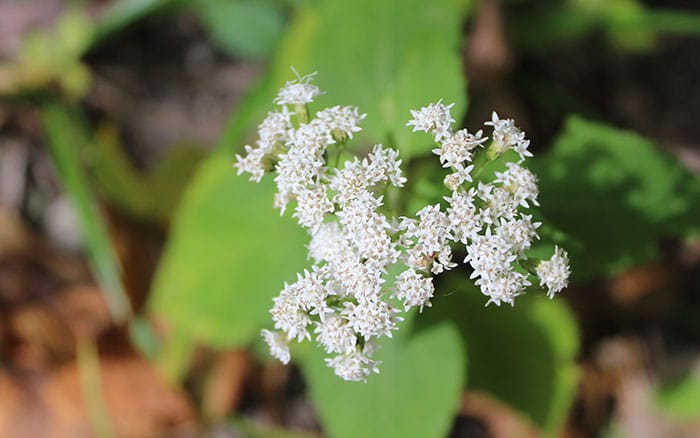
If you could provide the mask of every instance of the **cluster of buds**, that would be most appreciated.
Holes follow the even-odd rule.
[[[365,382],[369,374],[378,371],[379,362],[372,358],[381,337],[391,337],[403,312],[430,306],[434,293],[433,276],[458,266],[453,260],[453,246],[459,243],[467,246],[465,262],[473,268],[472,278],[488,298],[487,304],[512,303],[528,287],[535,276],[551,298],[568,284],[569,271],[567,253],[558,247],[550,260],[534,261],[525,255],[537,235],[538,223],[520,210],[537,204],[538,187],[535,175],[521,165],[529,155],[529,142],[511,120],[496,116],[485,124],[493,129],[490,144],[482,132],[452,131],[451,106],[438,102],[413,112],[409,127],[432,134],[438,147],[433,150],[444,167],[451,170],[444,183],[452,193],[445,198],[445,209],[439,204],[425,206],[412,217],[390,215],[383,195],[390,187],[401,188],[405,183],[398,151],[376,144],[366,157],[345,161],[342,166],[329,164],[329,157],[335,154],[336,164],[345,143],[359,130],[364,116],[356,107],[336,106],[311,113],[308,106],[321,92],[308,75],[286,83],[274,101],[280,109],[269,113],[258,129],[259,136],[255,147],[245,146],[246,156],[237,156],[237,173],[248,172],[257,183],[268,170],[274,172],[277,189],[274,204],[283,214],[289,202],[296,202],[294,217],[312,236],[308,247],[313,266],[299,275],[296,282],[285,285],[271,309],[275,329],[261,332],[273,355],[285,364],[290,361],[289,342],[315,339],[330,357],[325,360],[341,379]],[[515,150],[521,159],[518,163],[512,162],[490,182],[475,180],[483,166],[509,150]],[[389,271],[401,273],[389,279]]]

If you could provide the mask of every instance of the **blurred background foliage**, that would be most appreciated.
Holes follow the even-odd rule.
[[[16,436],[96,434],[102,436],[174,435],[384,437],[610,435],[692,436],[700,433],[700,149],[697,120],[700,115],[700,11],[692,2],[643,0],[125,0],[20,2],[0,2],[0,435]],[[352,146],[360,154],[377,142],[400,149],[416,205],[440,201],[441,172],[431,155],[432,143],[405,126],[410,110],[440,99],[456,103],[452,115],[472,131],[495,110],[523,125],[537,153],[531,164],[541,184],[542,256],[554,242],[570,250],[573,285],[553,302],[538,294],[521,298],[514,308],[484,307],[485,301],[462,271],[439,277],[434,306],[410,318],[381,352],[382,371],[365,385],[337,380],[311,345],[299,345],[294,366],[284,367],[270,360],[258,332],[271,324],[268,312],[272,297],[305,266],[308,237],[291,219],[272,210],[272,178],[255,185],[236,175],[231,163],[269,109],[277,89],[293,76],[290,65],[303,74],[315,71],[323,94],[317,105],[357,105],[368,116]]]

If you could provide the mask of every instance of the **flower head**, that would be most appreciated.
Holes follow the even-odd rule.
[[[418,306],[421,312],[424,306],[431,306],[430,300],[433,296],[434,292],[433,282],[431,277],[426,277],[412,269],[408,269],[400,274],[396,279],[394,294],[399,300],[403,301],[405,310]]]
[[[420,131],[433,133],[436,143],[450,135],[451,124],[455,121],[450,114],[450,110],[455,104],[444,105],[441,100],[422,108],[418,111],[412,110],[410,111],[413,117],[407,124],[407,126],[413,126],[413,132]]]
[[[488,138],[483,136],[483,131],[480,130],[474,134],[470,134],[465,128],[447,136],[442,142],[441,147],[433,149],[432,152],[436,154],[440,157],[440,161],[444,167],[456,167],[465,162],[470,162],[472,159],[472,150],[482,145]]]
[[[532,153],[527,149],[530,143],[525,137],[524,132],[517,127],[512,119],[500,119],[495,110],[492,114],[492,120],[484,124],[493,127],[493,131],[492,138],[499,155],[503,153],[508,149],[512,149],[519,154],[521,163],[527,157],[532,157]]]
[[[289,349],[289,341],[286,335],[282,333],[263,329],[261,333],[265,341],[269,346],[271,354],[285,365],[289,363],[291,357]]]
[[[547,295],[551,298],[556,294],[568,286],[568,281],[570,274],[569,262],[567,252],[560,248],[555,246],[555,251],[552,257],[548,260],[540,262],[536,269],[536,273],[540,280],[540,285],[548,289]]]
[[[413,118],[406,125],[433,135],[438,147],[432,148],[443,168],[449,169],[443,183],[452,192],[439,204],[426,205],[410,216],[393,216],[393,212],[413,208],[413,199],[403,199],[399,190],[407,181],[398,151],[377,143],[365,157],[354,157],[339,165],[343,145],[358,132],[365,115],[355,106],[334,106],[313,112],[305,106],[322,93],[311,81],[313,74],[287,82],[273,101],[282,107],[269,113],[258,127],[258,138],[253,146],[245,145],[245,155],[236,155],[236,171],[249,173],[251,180],[258,182],[266,172],[274,172],[275,192],[274,204],[283,214],[290,202],[294,206],[293,218],[309,232],[308,257],[314,265],[298,274],[295,283],[285,284],[270,309],[275,330],[264,330],[260,333],[270,348],[270,353],[285,364],[290,361],[289,342],[313,339],[329,356],[325,361],[342,380],[365,381],[371,373],[378,373],[380,363],[372,358],[382,337],[392,337],[405,311],[429,307],[435,294],[434,277],[459,265],[452,257],[455,244],[467,252],[463,262],[471,266],[471,279],[488,299],[487,304],[512,304],[532,283],[531,264],[527,254],[537,238],[540,224],[522,210],[536,205],[539,191],[535,175],[520,163],[531,155],[525,135],[510,119],[500,119],[495,112],[487,125],[493,127],[492,142],[486,151],[476,150],[487,142],[482,131],[452,130],[451,107],[439,100],[411,113]],[[534,272],[550,298],[567,286],[570,271],[566,252],[557,247],[551,259],[539,262]],[[520,162],[506,162],[505,170],[488,179],[480,178],[481,168],[510,149],[520,154]],[[392,266],[403,264],[407,268],[394,277]]]
[[[315,75],[315,72],[302,77],[293,70],[297,76],[297,80],[287,81],[285,86],[280,89],[277,96],[273,102],[279,105],[284,105],[288,104],[293,105],[302,105],[310,103],[322,93],[319,88],[311,83],[311,81]]]

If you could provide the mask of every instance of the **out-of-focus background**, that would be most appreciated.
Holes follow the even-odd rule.
[[[700,436],[700,6],[689,0],[84,0],[0,0],[0,437],[75,436],[355,437]],[[550,240],[568,248],[574,273],[571,286],[553,301],[524,297],[512,308],[483,307],[485,299],[465,282],[466,272],[437,279],[445,290],[418,319],[417,336],[399,339],[367,385],[339,382],[308,346],[293,352],[294,364],[286,367],[270,359],[258,331],[271,325],[268,312],[272,297],[306,265],[306,236],[292,221],[273,210],[270,178],[257,186],[230,167],[243,145],[255,141],[255,126],[270,109],[276,89],[294,77],[290,65],[303,74],[317,71],[325,105],[357,105],[368,115],[353,150],[361,154],[375,141],[399,148],[406,164],[427,184],[422,157],[430,154],[429,138],[412,135],[405,125],[412,110],[441,98],[455,105],[458,123],[474,131],[495,110],[524,128],[536,155],[532,165],[541,182],[541,219],[551,225]],[[429,328],[447,321],[460,336],[454,338]]]

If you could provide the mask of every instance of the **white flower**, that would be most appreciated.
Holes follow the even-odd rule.
[[[450,135],[451,124],[455,121],[450,114],[450,110],[454,105],[454,103],[447,105],[442,104],[442,99],[437,102],[429,105],[418,110],[409,110],[414,118],[407,123],[407,126],[414,125],[413,132],[419,131],[430,132],[434,135],[436,143]]]
[[[306,155],[320,158],[328,145],[336,143],[328,127],[317,119],[315,119],[308,123],[301,123],[296,130],[290,130],[288,134],[289,139],[287,143],[288,147],[294,145]]]
[[[444,167],[456,167],[465,162],[470,162],[472,159],[471,151],[477,147],[482,145],[488,138],[482,137],[483,133],[480,129],[476,134],[470,134],[466,129],[462,129],[448,136],[444,139],[440,148],[433,149],[432,152],[436,154],[440,157],[440,161]]]
[[[311,339],[307,327],[311,322],[309,315],[301,308],[298,297],[299,293],[296,284],[290,285],[285,284],[285,286],[278,297],[273,298],[274,305],[270,311],[275,324],[275,328],[287,333],[289,339],[295,338],[299,341],[305,339]]]
[[[311,271],[304,270],[304,275],[297,274],[297,282],[292,285],[294,292],[297,305],[304,311],[312,315],[317,314],[323,320],[327,312],[332,312],[326,303],[326,298],[332,293],[326,285],[324,277],[326,274],[326,268],[321,268],[314,266]]]
[[[420,220],[414,236],[418,239],[418,244],[424,246],[427,253],[439,253],[446,244],[449,236],[449,222],[447,217],[440,209],[440,204],[426,206],[416,213]]]
[[[400,167],[401,161],[398,157],[398,151],[390,148],[385,148],[380,144],[376,144],[367,159],[363,160],[362,164],[365,169],[367,181],[371,185],[375,185],[381,182],[389,181],[392,185],[402,188],[407,179],[402,176],[402,172]]]
[[[291,114],[286,107],[282,107],[281,111],[277,112],[268,112],[267,116],[258,127],[259,138],[261,143],[265,143],[270,145],[270,151],[275,147],[273,146],[280,144],[285,145],[289,140],[289,132],[292,128],[291,119]]]
[[[326,186],[321,184],[315,184],[307,189],[299,191],[297,195],[297,206],[294,215],[297,219],[299,224],[312,230],[318,228],[323,221],[326,214],[333,212],[334,208],[333,204],[328,198],[326,194]]]
[[[501,218],[512,219],[516,216],[518,205],[510,192],[502,187],[498,187],[491,183],[485,184],[480,181],[477,190],[477,196],[484,201],[480,214],[483,221],[488,224],[497,224]]]
[[[448,245],[449,233],[449,221],[445,213],[441,212],[439,204],[426,206],[416,213],[420,221],[403,220],[400,225],[402,230],[405,231],[404,241],[409,245],[406,252],[406,265],[412,268],[424,271],[433,269],[437,272],[441,272],[446,269],[450,269],[449,257],[445,257]],[[435,259],[442,253],[444,263]],[[438,264],[441,266],[433,266],[433,262]]]
[[[479,285],[483,294],[490,297],[486,305],[493,303],[499,306],[503,302],[513,305],[516,297],[521,294],[530,283],[525,275],[519,272],[508,270],[504,270],[487,277],[482,277],[474,282]]]
[[[419,306],[421,313],[424,306],[431,306],[430,300],[433,296],[434,292],[434,288],[432,278],[423,276],[412,269],[408,269],[400,274],[396,279],[395,285],[394,294],[398,299],[403,301],[404,308],[407,312],[411,307]]]
[[[259,182],[264,174],[265,170],[263,160],[266,152],[260,148],[253,148],[249,145],[245,145],[246,156],[236,155],[237,162],[233,166],[237,168],[237,175],[247,172],[251,174],[250,181]]]
[[[451,270],[458,265],[452,261],[452,251],[451,247],[446,243],[438,253],[433,263],[431,270],[433,274],[437,275],[445,271]]]
[[[553,298],[555,294],[559,292],[568,286],[568,281],[570,273],[568,253],[555,245],[555,251],[550,260],[540,262],[536,269],[536,273],[540,280],[540,286],[548,288],[548,298]]]
[[[532,222],[532,215],[527,215],[521,214],[521,218],[509,221],[501,219],[500,223],[496,229],[496,234],[504,239],[511,247],[511,251],[517,254],[522,258],[526,258],[523,251],[530,249],[533,239],[540,239],[536,229],[542,224],[538,222]]]
[[[507,171],[501,172],[496,172],[496,178],[494,182],[501,183],[503,188],[507,190],[513,197],[513,202],[518,205],[529,208],[528,200],[538,206],[537,198],[539,191],[537,183],[537,177],[529,170],[515,163],[507,162]]]
[[[305,76],[301,77],[295,71],[298,79],[286,82],[285,86],[280,89],[277,96],[274,100],[274,103],[281,105],[291,104],[292,105],[303,105],[311,102],[322,93],[317,86],[310,83],[316,73],[315,72]]]
[[[331,177],[329,186],[334,193],[333,202],[337,203],[344,207],[351,201],[357,198],[361,193],[365,192],[370,183],[368,180],[365,168],[357,158],[352,161],[346,161],[342,170],[336,169],[336,173]]]
[[[307,154],[309,153],[300,147],[292,146],[286,154],[282,154],[275,168],[277,174],[275,177],[275,182],[279,193],[284,194],[281,201],[284,201],[292,198],[291,194],[297,195],[308,190],[313,190],[313,186],[317,185],[322,175],[325,171],[325,163],[321,156]],[[282,203],[282,207],[287,204]]]
[[[336,132],[336,139],[345,136],[353,139],[353,133],[361,131],[359,124],[366,116],[366,114],[360,114],[357,107],[345,106],[335,106],[320,111],[316,113],[316,118],[324,124],[329,132]]]
[[[314,259],[316,263],[320,263],[324,261],[328,262],[335,259],[341,255],[344,247],[345,235],[341,229],[337,221],[322,223],[318,228],[314,230],[311,240],[308,247],[309,251],[309,256]]]
[[[367,259],[366,265],[383,272],[385,266],[395,262],[399,254],[389,234],[391,225],[385,216],[375,211],[382,204],[382,198],[375,198],[370,192],[364,191],[351,201],[337,214],[347,233],[348,239],[355,247],[362,258]]]
[[[370,300],[361,300],[356,304],[352,302],[345,302],[345,308],[340,314],[347,319],[354,331],[365,338],[386,336],[392,338],[392,331],[397,328],[396,323],[402,319],[396,316],[398,310],[393,308],[389,303],[380,299],[374,299]]]
[[[357,337],[355,332],[345,318],[336,315],[332,315],[317,325],[314,331],[317,335],[317,342],[324,348],[327,353],[351,353],[356,349]]]
[[[515,125],[513,119],[500,119],[494,110],[491,122],[486,122],[485,125],[493,127],[492,139],[496,145],[499,155],[503,153],[510,148],[519,154],[521,163],[527,157],[532,157],[532,153],[527,149],[530,142],[525,138],[525,134]]]
[[[444,182],[445,186],[451,190],[454,191],[458,190],[459,187],[466,182],[472,182],[472,178],[471,173],[475,165],[469,165],[465,167],[461,164],[457,164],[454,168],[456,169],[456,172],[450,174],[445,177]]]
[[[503,237],[491,233],[491,230],[487,227],[486,234],[475,236],[472,241],[467,247],[467,255],[464,261],[469,262],[474,270],[470,278],[483,277],[488,278],[499,272],[504,271],[511,270],[512,263],[517,259],[516,255],[511,252],[511,246]]]
[[[273,208],[280,208],[280,217],[286,212],[286,207],[290,201],[296,199],[296,196],[290,191],[287,190],[283,192],[279,191],[274,195]]]
[[[453,235],[453,240],[461,242],[466,244],[469,240],[474,238],[483,228],[483,224],[481,216],[477,214],[477,209],[474,203],[474,197],[477,191],[472,188],[468,192],[460,191],[453,192],[452,196],[443,198],[451,205],[447,209],[447,216],[450,228]]]
[[[327,366],[334,368],[335,374],[345,380],[350,381],[361,381],[365,382],[371,372],[379,373],[378,367],[380,362],[372,360],[361,352],[354,352],[326,359]]]
[[[284,364],[288,364],[290,360],[289,341],[285,334],[264,329],[261,332],[261,333],[265,341],[269,346],[271,355],[279,360]]]
[[[379,299],[382,292],[382,285],[384,281],[381,277],[381,272],[371,268],[362,262],[358,253],[352,248],[346,247],[343,251],[342,255],[330,261],[330,268],[329,281],[334,283],[338,291],[341,296],[350,296],[364,300]]]

